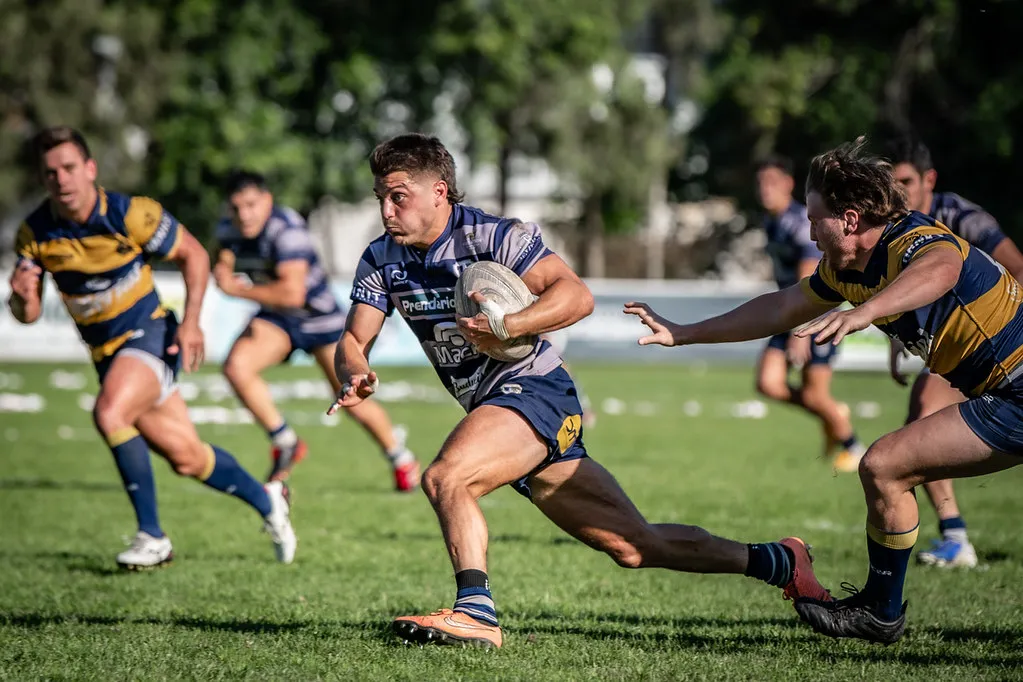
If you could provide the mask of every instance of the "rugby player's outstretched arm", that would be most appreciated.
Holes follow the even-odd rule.
[[[335,373],[342,386],[342,393],[338,398],[330,413],[338,407],[350,407],[375,392],[377,381],[376,374],[370,368],[368,356],[373,344],[383,325],[385,318],[384,312],[370,305],[355,303],[349,311],[344,331],[338,343],[335,353]]]
[[[692,324],[676,324],[657,314],[648,304],[640,302],[630,302],[625,305],[624,312],[638,317],[653,333],[638,340],[640,345],[658,344],[667,346],[737,342],[763,338],[786,331],[815,318],[833,308],[835,304],[825,304],[812,300],[798,284],[785,289],[759,296],[724,314]]]
[[[177,243],[167,258],[174,263],[182,273],[186,294],[182,321],[176,333],[175,344],[168,350],[180,353],[184,369],[189,372],[196,371],[204,361],[205,349],[204,335],[200,326],[201,307],[207,286],[210,272],[210,259],[205,249],[184,226],[179,226],[180,232]]]
[[[832,312],[794,331],[796,335],[806,337],[812,336],[816,344],[823,344],[829,341],[834,345],[838,345],[845,336],[868,327],[875,320],[913,311],[936,301],[954,287],[960,276],[963,265],[963,256],[957,248],[940,246],[921,254],[903,270],[881,292],[854,309]]]
[[[504,322],[510,338],[546,333],[572,325],[592,313],[594,306],[593,296],[588,287],[570,267],[556,254],[548,254],[533,265],[522,277],[531,292],[540,298],[531,305],[519,312],[505,315]]]

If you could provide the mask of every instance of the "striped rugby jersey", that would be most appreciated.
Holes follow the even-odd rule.
[[[30,261],[50,273],[67,309],[95,363],[111,355],[149,321],[167,315],[154,286],[150,258],[172,258],[183,232],[177,220],[156,201],[148,197],[124,195],[98,188],[98,199],[89,218],[82,224],[62,218],[46,200],[22,223],[16,239],[16,251],[19,262]]]
[[[929,215],[947,227],[957,236],[989,254],[1006,238],[995,218],[975,204],[954,193],[934,193]]]
[[[489,215],[479,209],[456,203],[443,233],[426,251],[398,244],[386,234],[373,241],[364,252],[356,273],[351,296],[353,303],[373,306],[389,316],[396,309],[417,337],[427,356],[446,388],[467,412],[475,406],[477,397],[482,398],[502,382],[515,377],[545,375],[563,364],[560,355],[546,340],[540,340],[525,359],[511,363],[500,362],[474,350],[456,325],[454,291],[458,277],[464,267],[475,261],[493,261],[505,265],[521,276],[551,252],[544,244],[540,228],[535,224]]]
[[[813,275],[801,281],[802,290],[814,300],[831,305],[846,301],[858,306],[880,292],[914,260],[934,248],[952,249],[963,258],[963,269],[955,286],[935,302],[912,311],[875,320],[874,324],[889,336],[900,340],[909,350],[923,359],[932,372],[942,375],[955,387],[967,395],[976,396],[1007,383],[1023,360],[1023,293],[1018,282],[986,253],[953,234],[947,227],[926,214],[913,211],[885,227],[864,272],[849,270],[834,271],[823,260]]]
[[[262,309],[303,320],[303,331],[311,325],[325,328],[337,328],[344,324],[344,315],[331,288],[329,278],[319,259],[311,236],[301,215],[292,209],[275,204],[268,220],[259,235],[250,239],[245,239],[230,218],[224,218],[217,224],[216,235],[220,249],[230,250],[235,255],[235,271],[249,277],[254,284],[266,284],[277,280],[276,266],[287,261],[301,260],[309,264],[306,280],[306,299],[303,307],[262,307]]]

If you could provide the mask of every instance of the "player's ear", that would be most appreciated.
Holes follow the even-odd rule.
[[[437,206],[447,203],[448,187],[444,180],[437,180],[433,186],[434,205]]]
[[[852,209],[848,209],[843,213],[844,227],[843,231],[845,235],[850,235],[856,232],[858,228],[860,220],[860,214],[856,211]]]
[[[86,174],[88,178],[91,182],[95,182],[98,176],[98,171],[96,163],[93,158],[90,158],[85,161],[85,168]]]
[[[927,191],[933,191],[936,185],[937,176],[937,172],[934,168],[926,171],[922,175],[922,184]]]

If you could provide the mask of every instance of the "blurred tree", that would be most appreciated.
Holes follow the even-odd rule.
[[[960,193],[986,206],[1012,231],[1023,217],[1023,208],[1011,199],[1009,188],[1023,180],[1023,167],[1012,152],[1019,146],[1023,120],[1023,56],[996,48],[1014,42],[1014,27],[1023,23],[1023,3],[963,0],[803,0],[770,7],[750,0],[727,0],[718,4],[718,10],[731,27],[721,49],[709,55],[710,77],[701,98],[706,112],[693,135],[693,148],[710,158],[705,178],[679,177],[680,186],[740,197],[746,206],[753,207],[751,173],[755,158],[773,149],[793,156],[801,173],[810,157],[835,144],[867,132],[879,145],[891,133],[916,131],[928,142],[939,169],[939,187]]]
[[[160,11],[141,3],[93,0],[53,0],[44,4],[27,0],[0,0],[0,131],[0,215],[20,216],[39,195],[38,182],[26,143],[37,130],[48,125],[67,124],[83,130],[99,163],[102,182],[116,188],[135,191],[143,187],[147,138],[173,70],[176,55],[153,49],[166,31]],[[9,235],[3,236],[3,249],[9,248]]]

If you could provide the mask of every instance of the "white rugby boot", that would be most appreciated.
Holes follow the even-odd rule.
[[[297,538],[290,521],[290,505],[288,499],[288,488],[280,481],[273,481],[264,485],[271,502],[271,513],[264,518],[264,527],[271,537],[274,545],[276,557],[279,562],[289,564],[293,561],[297,546]]]
[[[120,567],[129,570],[144,570],[156,568],[171,562],[173,558],[172,544],[169,537],[156,538],[145,532],[139,531],[134,538],[130,547],[116,556],[116,561]]]

